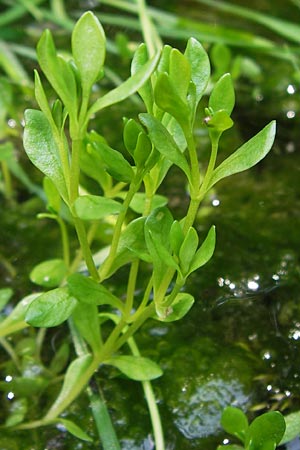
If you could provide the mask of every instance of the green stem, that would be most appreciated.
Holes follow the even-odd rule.
[[[82,140],[80,139],[74,139],[72,142],[72,154],[71,158],[70,177],[70,202],[72,206],[75,200],[76,200],[78,196],[79,182],[79,175],[80,171],[79,166],[79,158],[82,145]]]
[[[211,137],[212,146],[210,158],[208,166],[205,175],[200,191],[200,193],[204,196],[207,190],[213,171],[214,170],[217,156],[218,149],[219,135],[218,138]]]
[[[103,397],[99,389],[95,380],[91,377],[90,384],[87,388],[87,392],[89,397],[91,407],[98,433],[103,445],[104,450],[114,449],[118,450],[120,449],[116,435],[110,418],[108,410]],[[76,328],[71,317],[68,321],[75,349],[78,356],[82,356],[88,353],[87,346]]]
[[[60,228],[62,241],[63,255],[64,261],[66,265],[68,269],[70,265],[70,257],[69,238],[67,228],[65,223],[62,219],[61,217],[57,216],[56,219],[58,223]]]
[[[131,183],[125,199],[123,205],[122,210],[119,215],[116,223],[113,236],[109,254],[107,258],[104,262],[100,268],[99,274],[102,282],[106,278],[108,274],[112,264],[115,258],[121,234],[123,224],[131,201],[134,195],[139,188],[140,182],[136,183],[135,181]]]
[[[149,300],[150,295],[153,287],[153,277],[151,276],[146,287],[142,301],[139,306],[136,312],[128,319],[127,320],[128,323],[132,322],[133,323],[141,314],[144,310]]]
[[[154,392],[150,381],[141,381],[148,406],[148,409],[150,414],[154,436],[155,444],[155,450],[165,450],[163,430]],[[128,344],[130,348],[133,355],[136,356],[141,356],[138,348],[133,338],[128,339]]]
[[[135,290],[137,277],[139,268],[139,261],[137,258],[136,260],[132,262],[130,270],[128,282],[127,287],[127,292],[125,308],[124,312],[124,316],[125,320],[130,317],[131,311],[133,307],[134,294]]]
[[[78,217],[74,216],[73,217],[74,223],[78,238],[84,259],[86,263],[89,272],[91,276],[92,276],[94,280],[99,281],[99,275],[93,259],[87,236],[85,227],[82,221]]]

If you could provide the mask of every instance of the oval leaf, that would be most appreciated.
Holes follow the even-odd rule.
[[[250,425],[246,433],[245,446],[247,447],[251,441],[254,450],[263,450],[266,448],[272,448],[272,443],[274,447],[280,442],[284,434],[285,430],[285,422],[284,418],[280,412],[276,411],[272,411],[261,415],[256,418]]]
[[[224,178],[251,168],[265,157],[272,147],[274,141],[276,129],[276,122],[272,121],[256,135],[244,144],[224,161],[214,170],[207,190],[209,189],[219,181]]]
[[[133,380],[140,381],[146,381],[150,380],[155,379],[161,376],[163,372],[157,364],[150,359],[138,356],[122,355],[116,356],[104,362],[107,364],[112,365],[116,367],[124,374],[129,378]]]
[[[65,276],[67,272],[67,268],[65,262],[60,259],[54,259],[46,261],[41,263],[34,267],[29,276],[31,281],[36,284],[42,286],[50,288],[57,287],[61,283]]]
[[[245,438],[245,434],[248,428],[248,420],[246,416],[242,410],[238,408],[229,406],[230,407],[225,408],[222,414],[221,420],[221,424],[224,430],[229,433],[238,437],[243,443]]]
[[[224,110],[230,115],[234,107],[235,101],[235,95],[231,75],[228,73],[222,76],[217,82],[214,87],[210,96],[209,103],[209,107],[212,108],[213,112],[216,112],[220,110]]]
[[[53,137],[52,131],[49,123],[43,112],[36,110],[29,109],[25,111],[25,124],[23,144],[28,157],[37,168],[51,179],[65,201],[67,201],[67,189],[64,177],[58,149],[55,141]]]
[[[59,325],[69,318],[77,304],[77,300],[69,294],[68,289],[64,288],[56,288],[41,295],[30,304],[27,310],[25,320],[31,325],[37,327],[53,327]]]
[[[102,219],[108,216],[113,214],[117,214],[121,211],[122,205],[116,201],[111,199],[94,195],[85,195],[77,198],[74,204],[75,210],[78,217],[84,220],[97,220]]]
[[[106,41],[104,31],[100,23],[94,14],[90,10],[82,15],[74,27],[72,35],[72,52],[75,63],[79,71],[84,94],[88,93],[94,83],[97,79],[103,67],[105,57],[106,45]]]
[[[186,47],[185,54],[188,59],[190,63],[191,69],[191,79],[195,85],[196,91],[196,104],[198,104],[205,90],[209,80],[210,74],[210,64],[208,56],[205,50],[199,42],[195,38],[190,38]]]
[[[68,285],[71,295],[75,297],[79,302],[90,305],[103,305],[107,304],[119,309],[123,311],[123,303],[119,299],[109,292],[109,290],[102,285],[98,283],[92,279],[78,273],[74,273],[68,277],[67,281]]]

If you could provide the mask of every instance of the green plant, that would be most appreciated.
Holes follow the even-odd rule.
[[[223,75],[216,83],[210,96],[204,119],[211,142],[211,154],[205,171],[199,168],[198,154],[193,133],[197,108],[210,78],[210,64],[206,52],[196,39],[189,39],[184,54],[168,45],[158,50],[159,40],[152,38],[151,23],[143,21],[148,33],[148,46],[153,56],[149,59],[146,45],[140,45],[134,54],[130,78],[118,87],[96,99],[92,93],[92,86],[102,78],[106,47],[105,36],[101,24],[91,12],[86,12],[77,22],[72,33],[72,56],[69,60],[58,55],[50,30],[44,32],[36,48],[39,64],[58,98],[50,105],[39,74],[35,71],[35,94],[40,110],[29,109],[25,113],[24,147],[30,160],[45,175],[44,182],[48,211],[39,216],[55,220],[61,229],[63,257],[41,262],[30,274],[31,280],[46,291],[24,298],[0,325],[0,335],[8,351],[13,355],[13,349],[7,345],[6,336],[28,327],[48,329],[68,321],[76,355],[64,373],[62,387],[54,402],[43,418],[32,418],[29,410],[6,424],[23,430],[61,422],[75,436],[88,440],[89,436],[75,424],[59,417],[86,387],[96,371],[103,365],[114,366],[130,378],[142,382],[151,415],[157,449],[164,449],[163,433],[150,381],[163,373],[156,363],[141,356],[133,337],[148,318],[167,322],[181,319],[192,307],[194,298],[183,290],[189,275],[206,264],[213,255],[215,244],[215,230],[212,226],[200,245],[197,230],[193,225],[200,205],[209,190],[223,178],[250,168],[261,160],[271,148],[275,134],[275,122],[271,123],[222,162],[217,164],[219,141],[223,133],[234,125],[231,116],[235,100],[230,74]],[[126,154],[112,148],[102,135],[90,128],[94,115],[136,93],[140,94],[147,112],[139,114],[139,120],[125,118],[123,137]],[[168,199],[156,193],[172,165],[179,167],[186,177],[190,199],[188,210],[180,220],[175,220],[167,205]],[[88,388],[95,420],[104,448],[120,448],[101,397]],[[128,269],[128,281],[125,296],[115,296],[110,287],[116,272],[125,265]],[[93,254],[96,245],[100,245],[102,224],[109,216],[114,222],[111,243],[98,254]],[[68,232],[70,225],[76,230],[80,249],[71,257]],[[86,178],[96,181],[96,189],[89,192]],[[45,337],[46,330],[39,333],[39,349]],[[119,353],[127,343],[131,354]],[[136,295],[137,287],[143,291],[143,296]],[[144,283],[146,268],[148,275]]]
[[[257,417],[249,424],[246,416],[241,409],[229,406],[222,413],[221,423],[224,430],[239,440],[243,445],[232,444],[220,445],[217,450],[239,450],[243,449],[248,450],[272,450],[276,449],[278,445],[282,445],[295,439],[300,433],[299,411],[283,416],[279,411],[272,411],[262,414]]]

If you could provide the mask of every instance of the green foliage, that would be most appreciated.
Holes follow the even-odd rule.
[[[243,448],[246,450],[268,450],[275,449],[282,439],[284,435],[286,427],[285,420],[281,413],[277,411],[273,411],[265,413],[257,417],[249,424],[246,416],[240,409],[233,407],[227,407],[223,412],[221,420],[221,423],[225,431],[235,436],[243,443],[243,447],[237,446],[235,448]],[[218,446],[219,450],[227,448],[229,446]]]
[[[101,24],[93,13],[87,11],[73,27],[70,54],[62,56],[57,51],[51,30],[44,31],[37,45],[38,63],[54,92],[46,91],[42,78],[35,71],[35,95],[40,110],[28,109],[25,113],[24,148],[30,161],[43,173],[48,212],[39,217],[55,219],[61,230],[63,254],[59,257],[41,262],[30,271],[30,280],[46,290],[23,299],[0,325],[0,335],[5,337],[26,327],[39,328],[57,327],[67,320],[76,355],[68,363],[69,347],[62,344],[48,366],[52,375],[60,374],[63,379],[61,389],[45,417],[31,423],[26,403],[18,415],[11,414],[7,426],[17,425],[26,429],[59,423],[75,436],[84,440],[91,439],[77,425],[59,417],[88,385],[96,370],[101,370],[103,364],[114,366],[131,380],[141,381],[149,404],[158,450],[165,448],[155,399],[149,392],[149,381],[161,377],[162,371],[157,363],[141,356],[133,340],[134,335],[148,318],[153,318],[165,323],[180,320],[190,311],[195,299],[183,290],[188,276],[205,265],[212,257],[216,243],[215,226],[211,227],[203,240],[194,224],[200,205],[210,188],[227,176],[248,169],[260,161],[271,148],[275,133],[275,124],[271,123],[217,166],[218,145],[222,134],[234,124],[231,117],[235,99],[231,76],[225,73],[215,84],[205,109],[207,130],[211,143],[211,153],[206,169],[199,162],[194,131],[197,108],[209,85],[210,65],[207,53],[195,38],[190,38],[183,53],[169,46],[155,52],[158,42],[154,38],[136,48],[131,65],[131,76],[117,87],[103,94],[101,89],[93,89],[94,84],[102,81],[106,49],[106,38]],[[272,413],[254,421],[249,427],[243,414],[232,409],[223,416],[223,425],[252,450],[267,450],[278,443],[284,432],[280,416]],[[94,116],[111,106],[138,92],[144,104],[137,119],[129,118],[124,119],[123,141],[125,146],[122,152],[112,147],[99,132],[91,129]],[[179,167],[183,173],[190,199],[186,213],[175,221],[166,198],[157,192],[172,165]],[[99,407],[103,424],[95,412],[97,427],[103,442],[114,442],[114,448],[118,447],[104,403],[88,389],[94,411]],[[129,274],[126,292],[116,295],[111,278],[120,269]],[[48,387],[49,378],[35,379],[38,394]],[[31,380],[21,377],[18,388],[25,399],[25,391]],[[69,229],[74,230],[78,241],[78,249],[69,243]],[[1,291],[0,298],[3,307],[9,299],[11,292]],[[3,161],[10,157],[10,148],[2,154]],[[95,254],[99,247],[110,239],[109,245]],[[122,353],[127,342],[132,355]],[[104,223],[111,234],[106,236],[103,232]],[[271,431],[275,422],[278,431]]]

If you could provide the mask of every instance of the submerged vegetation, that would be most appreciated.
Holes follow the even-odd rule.
[[[63,2],[54,0],[49,7],[42,1],[9,6],[0,18],[1,30],[0,62],[4,73],[1,79],[0,109],[2,221],[8,227],[16,226],[10,237],[28,227],[18,220],[17,209],[30,218],[30,227],[42,236],[28,243],[31,259],[15,266],[5,252],[0,258],[6,283],[0,291],[1,314],[0,337],[3,353],[1,389],[5,397],[2,418],[4,436],[2,446],[15,449],[26,435],[39,449],[39,427],[49,427],[43,436],[48,448],[69,448],[68,439],[85,441],[85,448],[135,448],[135,437],[130,433],[121,434],[126,415],[142,407],[143,397],[127,399],[127,409],[114,418],[118,405],[118,385],[126,380],[141,384],[150,419],[143,437],[145,446],[159,450],[169,448],[167,427],[159,412],[161,395],[150,383],[169,370],[174,361],[184,367],[175,369],[175,378],[165,375],[178,394],[173,401],[174,422],[187,440],[209,435],[206,417],[216,414],[225,431],[238,439],[218,448],[255,450],[272,449],[293,439],[299,434],[299,412],[292,412],[284,417],[277,411],[264,412],[270,406],[256,404],[252,408],[263,412],[249,424],[245,413],[252,402],[243,389],[253,377],[246,365],[259,364],[249,346],[241,342],[232,353],[228,353],[204,331],[188,356],[180,335],[180,320],[195,308],[213,329],[213,318],[206,314],[205,303],[193,302],[200,295],[192,288],[197,276],[209,279],[216,238],[212,206],[219,206],[216,183],[252,167],[262,160],[272,148],[275,137],[275,120],[257,124],[254,136],[241,143],[241,137],[232,131],[235,100],[233,82],[251,81],[255,98],[260,98],[259,83],[264,83],[264,74],[251,51],[286,62],[293,80],[298,80],[297,26],[287,29],[284,21],[222,2],[209,2],[209,7],[261,24],[292,43],[281,48],[268,38],[249,32],[206,24],[148,6],[143,2],[112,1],[100,2],[109,8],[97,16],[89,10],[72,21]],[[227,305],[256,291],[262,281],[255,275],[247,283],[247,289],[226,277],[218,277],[218,287],[227,287],[228,293],[216,299],[215,305]],[[33,41],[38,39],[36,53],[31,46],[16,44],[24,32],[14,28],[12,37],[10,25],[29,12],[34,19],[26,31]],[[175,178],[180,180],[183,202],[175,209],[166,185]],[[161,338],[173,324],[174,356],[165,348]],[[224,252],[228,266],[231,256],[222,245],[222,227],[218,227],[217,252]],[[287,394],[280,398],[278,393],[272,409],[288,410]],[[55,427],[71,433],[71,439],[62,431],[62,444],[49,438]],[[126,28],[109,40],[102,25]],[[38,171],[29,165],[23,153],[17,160],[15,147],[20,145],[22,135],[26,155]],[[181,50],[161,42],[167,36],[172,40],[187,42]],[[107,51],[111,62],[120,61],[122,74],[106,66]],[[70,33],[70,45],[59,51],[58,42]],[[235,196],[235,182],[234,178],[227,186],[229,200]],[[46,20],[53,26],[43,31],[33,26]],[[80,412],[89,404],[94,421]],[[142,32],[145,44],[138,44],[137,32]],[[143,346],[145,330],[149,330],[150,340]],[[187,393],[191,403],[188,409],[183,406]],[[222,375],[221,366],[227,367],[228,379]],[[229,380],[239,370],[240,381]],[[238,44],[244,54],[237,54],[233,48]],[[40,225],[32,224],[37,211]],[[121,101],[131,106],[124,113]],[[233,329],[229,319],[223,329]],[[29,73],[35,65],[34,81]],[[206,51],[205,46],[211,42],[216,43]],[[18,270],[22,272],[22,279],[18,281]],[[16,105],[21,97],[22,108]],[[260,377],[268,382],[267,374]],[[27,106],[23,119],[24,102]],[[130,76],[126,75],[130,63]]]

